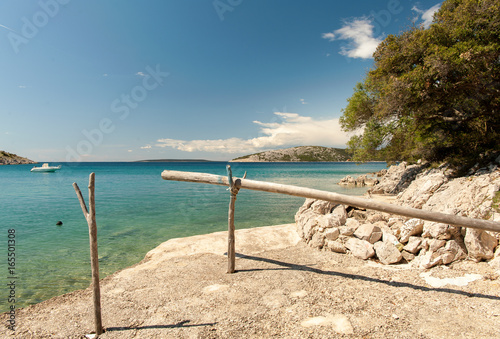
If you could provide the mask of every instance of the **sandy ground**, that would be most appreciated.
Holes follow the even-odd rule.
[[[429,270],[411,269],[408,265],[384,266],[373,261],[365,261],[346,255],[312,249],[300,242],[295,232],[295,224],[236,231],[237,251],[236,274],[227,274],[226,239],[225,232],[168,241],[150,252],[141,263],[111,275],[101,281],[103,322],[106,331],[100,338],[500,338],[500,280],[497,273],[486,263],[459,262],[447,267],[437,267]],[[15,333],[7,328],[7,314],[1,314],[1,338],[83,338],[94,330],[91,290],[87,289],[60,296],[18,311],[16,315],[17,327]]]

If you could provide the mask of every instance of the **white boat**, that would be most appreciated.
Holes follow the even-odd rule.
[[[57,166],[49,166],[49,164],[48,163],[44,163],[41,167],[33,167],[31,170],[31,172],[54,172],[60,169],[61,167],[61,165]]]

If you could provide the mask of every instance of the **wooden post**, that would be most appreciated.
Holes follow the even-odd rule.
[[[334,202],[356,207],[371,209],[383,212],[396,214],[404,216],[453,225],[486,230],[496,232],[500,232],[500,222],[489,220],[475,219],[466,217],[419,209],[405,207],[377,201],[325,191],[294,186],[244,179],[246,178],[233,178],[233,187],[284,194],[295,196]],[[165,170],[161,175],[163,179],[170,180],[203,183],[230,186],[227,177],[204,173],[175,171]]]
[[[234,184],[232,177],[232,173],[230,165],[227,165],[228,179],[230,194],[230,201],[228,213],[228,249],[227,253],[228,257],[228,269],[227,273],[235,273],[235,232],[234,217],[236,196],[239,190]]]
[[[84,200],[77,183],[72,183],[80,203],[84,216],[87,221],[89,229],[90,255],[91,261],[93,294],[95,329],[97,335],[103,334],[100,297],[99,274],[98,249],[97,242],[97,231],[95,209],[95,173],[91,173],[89,179],[89,211],[88,211]]]

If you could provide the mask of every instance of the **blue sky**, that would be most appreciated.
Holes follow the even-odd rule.
[[[267,150],[303,145],[343,147],[350,136],[341,131],[337,121],[355,85],[373,65],[372,52],[388,34],[397,34],[413,24],[428,25],[441,2],[400,0],[338,2],[330,0],[154,0],[148,1],[116,0],[47,0],[33,1],[3,0],[0,4],[0,149],[39,161],[123,161],[160,158],[228,160],[241,155]]]

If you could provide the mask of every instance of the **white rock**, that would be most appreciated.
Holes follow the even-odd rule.
[[[388,242],[398,247],[400,246],[402,251],[403,246],[398,240],[398,239],[395,235],[391,233],[392,231],[388,228],[382,228],[382,241],[384,242]]]
[[[308,244],[312,247],[317,248],[321,248],[323,247],[325,242],[325,238],[324,234],[320,233],[315,233],[312,237]]]
[[[486,231],[468,228],[466,234],[464,241],[467,249],[468,254],[471,259],[476,261],[487,260],[493,258],[494,254],[494,250],[498,243],[497,239],[488,232]]]
[[[464,259],[468,256],[466,252],[459,243],[455,240],[448,240],[444,248],[438,250],[438,252],[442,250],[442,252],[451,254],[451,257],[449,261],[443,255],[443,264],[448,264],[454,261]]]
[[[337,240],[334,241],[328,240],[325,243],[326,248],[334,252],[341,253],[346,253],[347,251],[346,247],[344,245],[341,241]]]
[[[434,222],[426,221],[423,226],[423,231],[422,236],[426,238],[433,238],[437,239],[446,240],[450,239],[455,236],[460,232],[460,228],[455,227],[447,224]]]
[[[369,243],[373,244],[381,239],[382,235],[382,230],[378,226],[371,224],[363,224],[354,232],[354,236],[359,239],[368,241]]]
[[[420,237],[410,236],[408,242],[404,247],[403,249],[408,252],[415,254],[420,250],[420,246],[422,242],[422,238]]]
[[[424,223],[421,219],[417,219],[413,218],[415,219],[411,219],[404,223],[401,229],[399,242],[403,243],[407,243],[409,239],[410,236],[420,235],[422,232]]]
[[[354,234],[354,233],[360,225],[359,221],[353,218],[348,218],[345,223],[345,226],[340,228],[339,229],[339,230],[342,235],[349,236]]]
[[[329,228],[331,229],[327,229],[325,233],[325,238],[328,240],[335,240],[339,237],[340,233],[338,228]]]
[[[353,255],[357,257],[365,260],[374,256],[375,252],[372,244],[368,241],[355,238],[349,238],[345,245],[345,247],[349,249]]]
[[[378,258],[382,263],[387,265],[392,264],[399,262],[402,258],[402,254],[394,244],[387,242],[383,242],[379,241],[374,244],[374,249]]]
[[[432,252],[435,252],[446,245],[446,241],[445,240],[435,239],[426,239],[427,242],[429,246],[428,245],[428,250]]]
[[[418,263],[420,268],[424,268],[427,269],[437,265],[445,265],[457,260],[463,259],[467,256],[465,252],[456,240],[452,240],[448,241],[444,247],[440,245],[443,240],[431,239],[427,239],[427,242],[431,242],[428,250],[425,254],[418,257],[419,258]],[[431,250],[431,248],[435,248],[438,247],[435,251]]]
[[[440,172],[435,173],[431,173],[428,171],[417,177],[400,196],[399,200],[412,207],[420,209],[429,199],[438,188],[442,185],[448,181],[448,180],[444,174]]]

